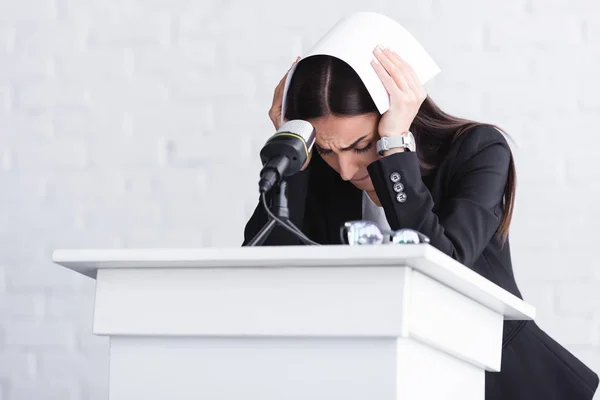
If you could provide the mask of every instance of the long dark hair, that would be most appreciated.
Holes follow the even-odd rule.
[[[359,76],[347,63],[334,57],[323,55],[316,55],[304,59],[298,64],[290,82],[287,95],[287,105],[284,117],[288,120],[317,118],[328,115],[351,116],[378,112],[376,106]],[[435,171],[447,149],[462,135],[481,125],[492,126],[505,134],[503,130],[492,124],[477,122],[453,116],[442,111],[431,98],[427,97],[421,106],[410,128],[414,135],[417,145],[417,154],[422,175],[427,176]],[[511,154],[507,183],[504,190],[503,206],[504,213],[497,233],[503,241],[507,239],[514,206],[516,186],[516,174],[514,160]]]

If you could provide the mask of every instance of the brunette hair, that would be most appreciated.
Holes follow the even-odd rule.
[[[351,116],[372,113],[379,113],[371,97],[359,76],[347,63],[335,57],[323,55],[316,55],[302,59],[297,66],[288,88],[285,115],[285,120],[318,118],[326,115]],[[435,171],[446,151],[460,136],[479,126],[492,126],[507,136],[503,130],[492,124],[478,122],[450,115],[441,110],[428,95],[422,104],[410,128],[417,142],[417,153],[422,175],[427,176]],[[507,182],[504,189],[503,203],[504,213],[497,233],[504,243],[508,237],[509,229],[514,207],[516,184],[516,175],[514,159],[511,153]]]

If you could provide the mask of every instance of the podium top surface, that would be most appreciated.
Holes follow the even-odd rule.
[[[348,246],[335,245],[323,246],[275,246],[253,247],[205,248],[98,249],[56,249],[51,257],[53,262],[90,277],[95,278],[98,269],[194,268],[240,268],[335,267],[408,266],[434,279],[503,314],[506,319],[534,319],[535,308],[428,244],[408,245]]]

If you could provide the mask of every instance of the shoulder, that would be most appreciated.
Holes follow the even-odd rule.
[[[503,153],[510,152],[510,147],[506,138],[505,134],[495,127],[494,125],[479,125],[464,132],[460,136],[453,144],[452,147],[455,151],[457,156],[469,158],[469,157],[489,148],[493,148]]]
[[[507,167],[512,157],[511,149],[504,133],[494,126],[485,124],[487,125],[479,125],[464,132],[456,139],[450,148],[449,155],[452,159],[452,164],[457,170],[466,166],[476,167],[481,164],[493,164],[500,168]]]

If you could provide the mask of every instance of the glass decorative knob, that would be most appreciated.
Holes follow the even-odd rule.
[[[366,245],[383,244],[384,236],[380,228],[374,222],[358,220],[360,221],[347,221],[342,227],[340,231],[342,243],[347,243],[350,245]]]
[[[394,244],[410,244],[429,243],[430,239],[423,234],[415,230],[409,229],[402,229],[390,232],[390,241]]]

